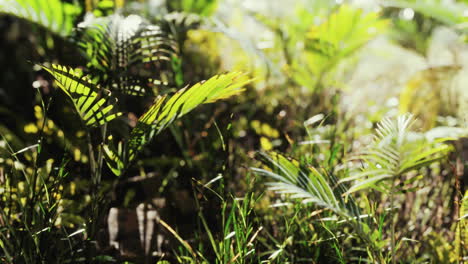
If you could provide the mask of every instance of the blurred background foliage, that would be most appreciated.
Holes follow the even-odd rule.
[[[468,1],[459,0],[404,0],[400,1],[344,0],[244,1],[224,0],[0,0],[0,208],[0,263],[398,263],[462,263],[468,259],[467,198],[466,194],[468,150],[466,121],[468,110],[468,38]],[[99,153],[110,142],[125,141],[141,116],[158,96],[173,95],[181,88],[192,86],[215,75],[235,71],[244,72],[243,80],[252,79],[243,92],[229,99],[202,106],[176,121],[140,149],[138,157],[119,178],[104,163],[100,165],[100,181],[95,181],[89,145]],[[110,140],[100,134],[101,130],[84,126],[69,99],[40,65],[68,65],[87,75],[118,99],[117,109],[124,113],[105,126]]]

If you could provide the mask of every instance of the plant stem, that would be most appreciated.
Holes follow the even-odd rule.
[[[395,179],[394,181],[393,179],[392,184],[390,191],[390,215],[391,235],[391,263],[393,264],[397,263],[395,261],[395,232],[394,217],[393,213],[394,201],[394,185]]]
[[[97,203],[98,205],[97,196],[97,183],[97,177],[96,162],[93,148],[90,133],[88,129],[87,133],[88,149],[89,154],[90,170],[92,186],[91,187],[91,212],[90,227],[89,234],[92,238],[94,235],[96,230],[95,225],[93,220],[97,219]]]
[[[103,152],[102,144],[106,143],[106,136],[107,128],[107,124],[108,123],[104,124],[101,130],[102,137],[101,142],[101,146],[98,150],[97,166],[96,177],[96,187],[97,189],[100,184],[101,180],[101,175],[103,163],[104,159]]]

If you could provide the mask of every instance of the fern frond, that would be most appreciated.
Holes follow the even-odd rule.
[[[74,27],[74,21],[81,11],[80,7],[76,5],[58,0],[0,0],[0,14],[4,13],[5,14],[14,16],[40,25],[45,28],[63,37],[70,35]]]
[[[388,22],[384,19],[376,12],[370,12],[366,13],[361,9],[345,4],[343,4],[335,11],[325,18],[318,24],[314,23],[307,32],[304,40],[305,48],[304,52],[298,58],[293,60],[291,64],[291,69],[292,78],[299,84],[316,90],[318,82],[323,81],[323,77],[327,74],[334,71],[339,63],[353,54],[387,28]]]
[[[274,182],[268,184],[271,190],[285,194],[290,194],[292,199],[298,199],[303,203],[313,203],[318,206],[332,211],[338,216],[342,218],[342,222],[346,222],[350,224],[355,234],[365,241],[367,247],[372,250],[370,252],[372,258],[382,260],[381,251],[382,243],[375,237],[375,231],[370,230],[371,217],[362,214],[356,202],[352,196],[348,196],[344,200],[344,194],[347,193],[347,186],[341,183],[335,175],[327,173],[325,170],[318,170],[312,167],[301,166],[299,162],[287,158],[279,154],[274,153],[270,154],[261,153],[261,156],[268,169],[256,168],[252,168],[256,174],[273,178]]]
[[[327,56],[335,56],[339,53],[345,57],[366,43],[378,34],[386,26],[386,22],[378,17],[377,13],[373,13],[363,14],[362,10],[353,8],[348,5],[342,5],[339,10],[332,14],[326,21],[319,25],[311,28],[307,36],[308,40],[316,44],[309,47],[312,50]]]
[[[101,18],[87,17],[85,21],[79,25],[82,35],[79,41],[79,45],[89,58],[88,68],[98,70],[103,78],[101,82],[106,84],[114,91],[130,95],[141,95],[153,93],[146,88],[151,85],[160,86],[168,82],[168,78],[165,67],[169,68],[173,57],[177,57],[178,51],[177,45],[171,34],[163,31],[161,27],[147,23],[140,17],[136,15],[125,17],[118,15],[113,15],[108,17]]]
[[[261,152],[262,159],[269,169],[251,168],[256,174],[269,177],[275,180],[275,182],[268,183],[269,189],[281,193],[291,194],[291,198],[300,199],[304,203],[313,203],[323,208],[330,209],[338,215],[347,219],[353,218],[358,219],[360,215],[360,211],[352,199],[346,202],[342,196],[346,189],[342,184],[338,184],[338,179],[333,174],[328,174],[324,171],[320,171],[312,167],[301,167],[297,161],[290,160],[283,156],[277,153],[269,155]]]
[[[346,56],[362,46],[377,35],[381,31],[386,27],[387,22],[379,17],[377,13],[373,12],[365,14],[361,9],[357,9],[347,5],[341,5],[339,9],[331,15],[327,20],[320,24],[311,28],[308,33],[307,37],[309,50],[324,55],[322,56],[331,57],[339,55]]]
[[[109,92],[101,88],[90,80],[90,79],[74,69],[59,65],[53,64],[51,68],[41,66],[52,75],[56,80],[57,85],[65,92],[72,101],[78,113],[86,126],[97,126],[102,125],[121,115],[121,113],[111,113],[117,100],[111,96]]]
[[[168,99],[167,95],[156,98],[153,104],[138,120],[136,126],[132,129],[128,143],[124,147],[122,151],[117,151],[108,146],[105,147],[106,154],[112,161],[107,163],[117,175],[121,174],[124,167],[129,165],[136,157],[146,144],[151,141],[154,136],[158,134],[175,120],[181,117],[191,111],[198,106],[202,104],[212,103],[218,100],[225,99],[243,91],[242,87],[252,80],[246,80],[241,78],[241,73],[237,72],[234,72],[215,76],[206,81],[200,82],[189,88],[185,88],[178,91]]]
[[[370,146],[357,157],[365,163],[365,167],[355,172],[350,176],[341,180],[340,182],[357,181],[354,185],[350,187],[346,194],[367,188],[373,188],[379,190],[384,190],[385,184],[381,184],[384,180],[391,179],[396,179],[408,172],[427,166],[443,158],[451,148],[447,145],[436,141],[430,142],[422,136],[417,137],[411,131],[411,127],[414,122],[413,116],[409,114],[400,116],[395,120],[386,118],[379,123],[375,132],[374,139]]]

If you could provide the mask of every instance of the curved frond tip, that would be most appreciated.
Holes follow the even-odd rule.
[[[153,137],[169,126],[172,122],[188,113],[198,106],[203,104],[212,103],[219,100],[226,99],[243,91],[245,85],[252,81],[251,79],[243,78],[243,74],[238,71],[214,76],[208,80],[200,82],[189,88],[185,88],[180,90],[170,97],[167,95],[157,97],[152,105],[138,120],[137,124],[131,131],[130,138],[121,151],[114,150],[109,146],[105,147],[106,154],[109,159],[108,164],[114,172],[118,175],[133,161],[146,144],[151,141]]]
[[[72,101],[78,113],[86,126],[98,126],[107,123],[123,113],[113,113],[112,110],[117,101],[118,100],[112,97],[109,91],[101,88],[80,72],[68,67],[54,64],[50,68],[42,65],[41,67],[50,73],[55,79],[57,84],[63,92],[65,92]]]
[[[74,21],[81,11],[81,8],[77,5],[58,0],[0,0],[0,14],[3,13],[17,17],[38,24],[47,29],[63,37],[69,36],[72,32],[74,27]]]
[[[366,150],[360,154],[357,158],[363,161],[366,165],[353,173],[348,177],[341,180],[341,182],[356,181],[349,189],[346,194],[369,188],[373,188],[382,191],[383,181],[398,178],[410,171],[416,170],[429,165],[443,158],[452,149],[448,145],[434,141],[429,141],[423,135],[412,132],[411,129],[414,119],[411,114],[405,114],[394,119],[386,118],[379,123],[374,135],[374,140]]]

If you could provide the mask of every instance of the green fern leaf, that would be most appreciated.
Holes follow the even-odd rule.
[[[68,36],[71,34],[74,27],[74,21],[81,11],[80,7],[74,4],[63,2],[59,0],[0,0],[0,14],[2,13],[10,15],[36,23],[53,32],[63,37]]]
[[[362,46],[373,38],[386,27],[387,21],[380,19],[378,13],[372,12],[365,14],[361,9],[357,9],[347,5],[341,5],[337,11],[330,15],[328,19],[322,23],[311,28],[307,36],[308,40],[312,42],[310,47],[310,51],[316,52],[328,57],[340,55],[341,56],[346,56]]]
[[[79,26],[81,34],[79,41],[79,45],[89,59],[88,67],[99,72],[102,79],[100,83],[104,83],[114,91],[128,95],[139,96],[153,93],[146,87],[154,86],[158,87],[166,85],[169,78],[172,58],[177,57],[178,49],[172,35],[162,30],[160,26],[149,24],[136,14],[125,17],[118,15],[113,15],[108,17],[96,18],[89,16]]]
[[[252,80],[246,80],[241,78],[241,73],[237,72],[233,72],[214,76],[206,81],[200,82],[189,88],[182,89],[177,92],[168,99],[167,95],[156,98],[153,104],[138,120],[136,126],[132,129],[128,143],[119,151],[114,149],[108,145],[104,147],[106,154],[109,159],[108,166],[119,176],[123,171],[136,157],[146,144],[152,140],[154,136],[158,134],[175,120],[188,113],[201,104],[212,103],[218,100],[225,99],[244,91],[242,87]]]
[[[270,189],[277,192],[290,194],[291,198],[300,199],[304,203],[313,203],[321,207],[329,209],[346,219],[354,218],[358,219],[360,215],[360,211],[352,198],[346,202],[342,196],[346,189],[343,185],[338,184],[338,179],[333,175],[329,175],[324,171],[320,171],[312,167],[301,167],[297,161],[291,160],[281,155],[276,153],[269,155],[261,152],[261,156],[265,163],[271,170],[256,168],[252,168],[256,174],[272,178],[276,181],[269,183]]]
[[[301,166],[299,162],[287,158],[281,155],[274,153],[270,155],[261,152],[261,156],[268,169],[252,168],[256,174],[269,177],[276,181],[268,184],[271,190],[284,194],[290,194],[290,198],[298,199],[303,203],[313,203],[323,208],[330,210],[343,219],[341,222],[347,222],[352,226],[355,234],[365,241],[367,246],[374,252],[372,257],[378,259],[384,259],[378,253],[382,247],[382,243],[375,236],[375,232],[372,232],[369,227],[372,219],[369,215],[362,215],[356,202],[352,196],[348,196],[345,200],[343,197],[347,191],[347,187],[339,181],[335,175],[327,173],[325,170],[318,170],[309,166]],[[367,221],[362,220],[367,218]]]
[[[379,123],[374,136],[374,142],[360,155],[357,158],[363,161],[366,166],[355,172],[350,176],[339,181],[341,182],[358,181],[345,193],[347,194],[368,188],[373,188],[379,190],[385,190],[385,184],[380,184],[385,180],[396,179],[408,172],[427,166],[443,158],[451,149],[448,145],[440,143],[441,140],[431,142],[425,139],[425,137],[411,132],[410,130],[414,120],[412,115],[408,114],[399,117],[395,120],[386,118]]]
[[[116,100],[115,98],[111,97],[110,92],[101,88],[90,80],[90,79],[74,69],[59,65],[53,64],[51,68],[41,66],[52,75],[56,80],[57,85],[70,97],[78,113],[86,126],[97,126],[102,125],[121,115],[121,113],[112,113]]]

